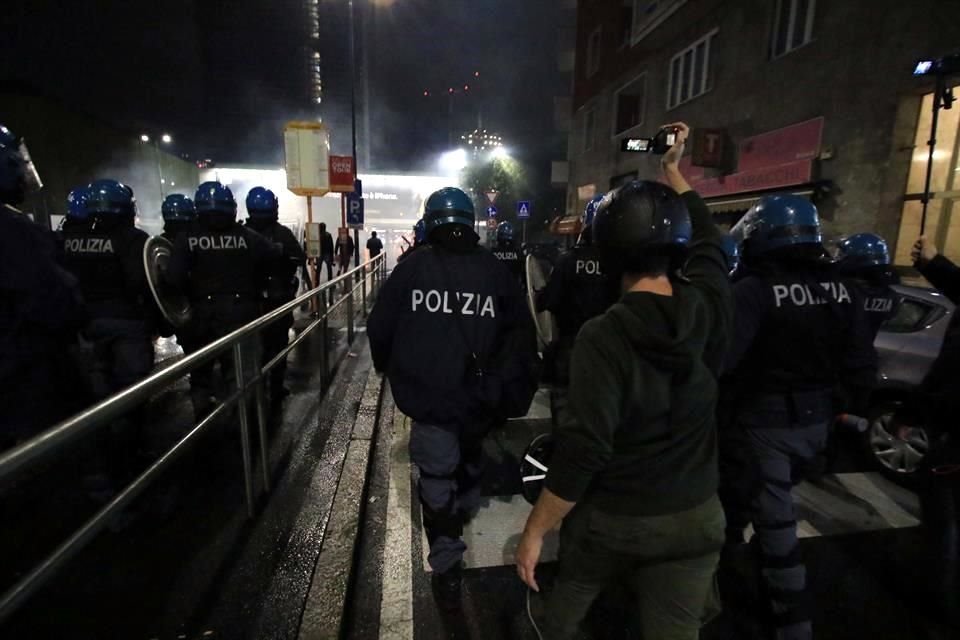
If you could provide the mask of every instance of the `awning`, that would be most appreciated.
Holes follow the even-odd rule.
[[[745,193],[734,196],[723,196],[704,199],[712,214],[739,212],[745,212],[763,197],[772,193],[788,193],[809,198],[816,192],[813,186],[807,185],[793,189],[779,189],[774,191]]]

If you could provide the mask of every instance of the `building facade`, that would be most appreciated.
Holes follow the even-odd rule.
[[[948,54],[960,48],[960,3],[934,0],[844,0],[583,0],[579,1],[572,122],[568,151],[570,167],[567,212],[578,212],[589,198],[634,178],[656,179],[660,175],[657,156],[621,151],[625,138],[653,136],[662,124],[683,120],[696,130],[696,153],[685,158],[685,172],[723,223],[733,223],[762,193],[793,191],[816,201],[831,237],[859,231],[878,231],[896,247],[896,262],[905,265],[920,228],[920,201],[926,169],[933,82],[911,75],[917,60]],[[960,196],[957,125],[960,108],[941,112],[927,229],[949,256],[960,259],[960,217],[952,219],[953,202]]]

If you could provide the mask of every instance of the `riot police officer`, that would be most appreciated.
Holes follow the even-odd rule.
[[[195,223],[197,216],[194,202],[188,197],[182,194],[170,194],[164,200],[161,207],[161,212],[164,223],[163,231],[161,236],[171,242],[175,241],[178,235],[191,229]]]
[[[552,364],[551,406],[555,425],[566,404],[566,388],[569,383],[569,363],[576,335],[585,322],[607,310],[619,298],[619,285],[603,273],[598,249],[593,245],[591,228],[596,211],[604,196],[599,194],[587,204],[581,218],[582,232],[573,248],[561,255],[544,289],[538,296],[537,302],[538,310],[550,311],[556,319],[559,333],[558,339],[549,348],[549,357],[544,358]]]
[[[477,246],[479,239],[474,230],[475,216],[472,200],[460,189],[446,187],[427,198],[424,217],[428,243],[398,265],[384,284],[367,325],[374,365],[388,376],[397,406],[414,421],[410,439],[411,460],[420,468],[419,493],[430,551],[435,596],[443,610],[459,608],[462,559],[466,547],[461,539],[464,521],[479,504],[483,439],[496,422],[526,413],[537,386],[535,339],[531,320],[520,291],[508,270],[487,251]]]
[[[72,373],[66,351],[76,340],[76,333],[84,321],[84,310],[76,279],[57,264],[56,238],[53,233],[35,224],[17,208],[29,193],[39,190],[42,185],[23,140],[0,124],[0,451],[43,430],[79,409],[83,399],[74,397]]]
[[[414,238],[414,243],[398,257],[398,262],[405,260],[412,255],[418,249],[423,246],[426,242],[425,224],[422,218],[413,226]]]
[[[256,319],[259,313],[266,275],[279,257],[277,249],[259,233],[238,223],[236,219],[237,203],[231,190],[218,182],[204,182],[197,190],[194,201],[197,212],[197,223],[193,228],[179,235],[174,245],[166,275],[169,282],[187,295],[193,310],[189,344],[181,345],[188,354]],[[197,420],[204,418],[214,404],[213,365],[211,361],[191,373],[191,396]],[[247,340],[242,346],[246,371],[252,374],[258,362],[256,340]],[[230,352],[220,358],[222,376],[225,383],[233,382],[234,360]]]
[[[290,230],[278,222],[278,199],[271,190],[261,187],[255,187],[246,196],[246,206],[249,216],[246,225],[262,235],[282,251],[282,259],[274,264],[267,273],[265,305],[264,312],[269,312],[294,299],[299,284],[295,273],[305,265],[306,254]],[[264,329],[262,343],[264,365],[274,358],[289,342],[289,330],[293,325],[292,313]],[[270,384],[271,400],[275,405],[290,393],[284,385],[286,362],[285,357],[271,372]]]
[[[508,221],[503,221],[497,225],[496,234],[496,245],[493,251],[493,255],[505,265],[518,283],[523,285],[524,279],[524,266],[521,252],[515,243],[513,224]]]
[[[762,586],[768,608],[764,615],[772,636],[791,640],[812,638],[810,613],[805,606],[806,572],[800,557],[791,489],[797,467],[808,465],[824,450],[834,412],[832,390],[850,366],[868,359],[872,345],[860,313],[856,292],[835,270],[824,250],[817,207],[802,197],[787,194],[766,196],[750,209],[731,233],[741,239],[741,275],[735,286],[736,323],[727,365],[737,382],[732,438],[727,438],[720,456],[737,460],[726,460],[724,483],[754,526],[762,570]],[[745,518],[728,505],[728,523],[740,527]],[[743,531],[728,529],[728,542],[735,543]]]
[[[153,322],[156,316],[143,265],[143,250],[149,234],[135,227],[136,201],[128,187],[112,179],[96,180],[88,186],[87,211],[93,222],[89,230],[63,234],[64,266],[78,278],[90,317],[83,333],[90,344],[90,384],[95,397],[101,399],[113,394],[147,376],[154,365]],[[140,442],[142,408],[115,423],[99,444],[97,453],[105,458],[110,479],[115,485],[129,480],[134,471],[133,465]]]
[[[86,205],[89,195],[89,191],[86,185],[74,189],[68,194],[66,214],[60,226],[60,230],[65,232],[76,231],[84,231],[89,229],[92,223]]]

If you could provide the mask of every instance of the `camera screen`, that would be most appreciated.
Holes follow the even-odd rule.
[[[677,134],[674,132],[672,132],[667,134],[666,139],[666,143],[667,145],[672,147],[676,142],[677,138]]]
[[[650,147],[650,139],[646,138],[628,138],[623,141],[622,150],[629,152],[648,152]]]

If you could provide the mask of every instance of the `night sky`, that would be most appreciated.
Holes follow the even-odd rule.
[[[6,0],[4,11],[13,23],[12,37],[0,39],[0,82],[19,81],[129,130],[172,131],[178,151],[226,162],[277,163],[282,156],[280,130],[285,120],[311,116],[304,71],[306,24],[301,0],[152,0],[148,3],[113,0],[90,1]],[[476,125],[477,101],[482,100],[485,127],[503,134],[513,153],[531,164],[535,174],[545,175],[551,160],[565,156],[563,140],[552,131],[553,97],[570,91],[556,71],[558,12],[555,0],[355,0],[363,18],[356,24],[361,52],[365,50],[369,80],[372,169],[411,171],[431,169],[436,155],[448,147],[447,97],[423,98],[424,89],[441,94],[450,86],[471,85],[471,95],[455,97],[455,137]],[[350,139],[345,0],[321,0],[321,37],[326,98],[320,113],[333,128],[334,149],[348,152]]]

